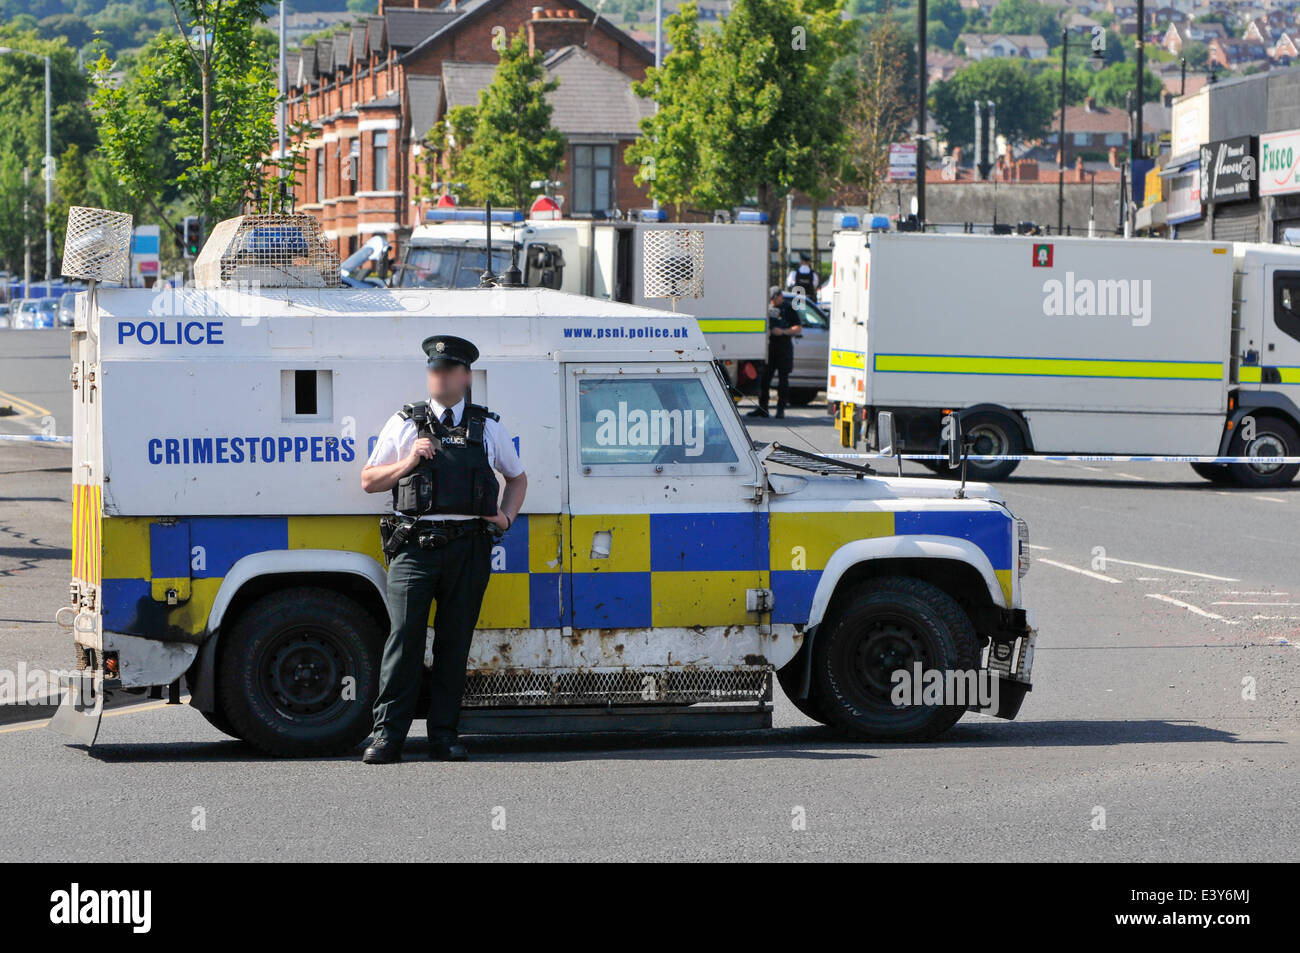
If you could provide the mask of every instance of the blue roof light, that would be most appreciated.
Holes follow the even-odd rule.
[[[426,222],[436,223],[447,222],[487,222],[486,210],[482,208],[449,208],[443,207],[430,209],[426,213]],[[524,221],[524,215],[522,211],[514,209],[493,209],[490,221],[497,223],[516,223]]]
[[[765,224],[769,221],[766,213],[758,210],[746,209],[740,209],[736,215],[736,223],[754,223]]]
[[[860,228],[860,221],[857,215],[849,213],[837,213],[834,220],[836,229],[845,230],[850,230]]]
[[[662,222],[666,220],[665,212],[661,209],[648,208],[639,210],[638,215],[640,220],[644,222]]]
[[[874,230],[881,230],[888,231],[891,226],[889,217],[884,215],[872,215],[871,228]]]

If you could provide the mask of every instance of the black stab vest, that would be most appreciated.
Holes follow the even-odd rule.
[[[486,419],[499,420],[499,416],[481,405],[466,403],[459,426],[449,428],[437,420],[428,401],[404,405],[398,416],[416,422],[418,438],[429,438],[442,443],[431,459],[422,459],[416,469],[400,479],[393,489],[393,507],[398,512],[411,517],[440,513],[480,516],[496,515],[499,484],[489,461],[484,438]]]

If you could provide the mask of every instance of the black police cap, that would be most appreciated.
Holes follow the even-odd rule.
[[[468,367],[478,358],[479,352],[475,345],[466,339],[449,335],[435,335],[425,339],[421,346],[428,358],[427,365],[431,367],[442,366],[450,362],[460,363]]]

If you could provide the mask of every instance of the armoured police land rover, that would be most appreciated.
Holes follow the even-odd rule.
[[[797,707],[813,718],[865,738],[933,738],[971,709],[1014,718],[1029,687],[1035,634],[1021,602],[1025,529],[989,486],[886,477],[860,464],[751,441],[694,318],[535,287],[450,290],[340,288],[312,219],[248,216],[218,226],[198,262],[196,287],[171,290],[96,289],[79,297],[73,341],[75,423],[72,600],[58,615],[70,628],[83,672],[55,724],[93,742],[103,691],[181,691],[215,726],[269,752],[288,755],[346,750],[367,737],[387,614],[379,521],[391,501],[358,489],[359,469],[391,410],[423,392],[424,367],[409,358],[431,334],[458,334],[478,344],[471,399],[509,418],[531,481],[523,512],[493,545],[491,577],[469,657],[461,732],[769,725],[774,676]],[[971,672],[992,682],[992,698],[898,697],[898,675]],[[265,261],[293,230],[292,261]]]

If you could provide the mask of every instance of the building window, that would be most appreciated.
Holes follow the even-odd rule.
[[[325,198],[326,172],[326,152],[324,148],[315,149],[316,165],[316,192],[315,201],[319,203],[323,202]]]
[[[1108,133],[1105,137],[1105,144],[1108,146],[1120,146],[1124,144],[1125,136],[1123,133]]]
[[[1083,147],[1089,146],[1091,139],[1091,134],[1085,132],[1083,133],[1077,132],[1073,134],[1073,145]]]
[[[385,191],[389,188],[388,181],[388,131],[375,131],[373,139],[373,191]]]
[[[614,207],[613,162],[614,147],[610,145],[575,145],[573,149],[573,180],[572,211],[577,214],[588,214],[605,211]]]
[[[353,138],[349,140],[350,145],[348,158],[346,167],[348,171],[348,195],[356,194],[360,168],[360,138]]]

